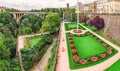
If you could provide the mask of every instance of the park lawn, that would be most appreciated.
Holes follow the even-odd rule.
[[[74,28],[78,27],[77,26],[76,24],[67,24],[69,29]]]
[[[89,29],[93,31],[97,31],[98,30],[94,27],[89,25],[90,24],[80,23]]]
[[[77,27],[77,24],[75,23],[72,23],[64,25],[69,27],[68,28],[69,30],[74,29],[78,28]],[[86,30],[84,28],[79,25],[78,24],[79,29]]]
[[[74,36],[72,37],[74,42],[79,55],[79,57],[83,59],[84,58],[90,58],[90,57],[94,56],[98,55],[97,56],[101,54],[102,53],[103,53],[107,52],[107,48],[102,45],[101,43],[97,42],[97,40],[95,40],[92,36],[88,35],[89,36],[79,37]]]
[[[69,64],[70,68],[70,69],[74,70],[72,69],[78,69],[87,67],[95,65],[100,63],[110,58],[118,52],[118,51],[114,49],[114,52],[110,55],[100,60],[86,64],[80,65],[76,65],[73,60],[72,53],[70,46],[70,44],[68,38],[68,34],[66,34],[67,48],[68,46],[67,50],[68,48],[68,54],[69,62],[70,66]],[[84,43],[83,41],[82,43]],[[82,50],[81,49],[81,51],[82,51]]]
[[[113,64],[113,65],[103,71],[120,71],[120,58],[118,61]]]
[[[36,43],[40,41],[41,38],[39,37],[35,37],[37,38],[31,38],[29,41],[32,48]]]

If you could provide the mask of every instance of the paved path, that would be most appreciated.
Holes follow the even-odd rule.
[[[49,47],[44,55],[41,60],[37,65],[33,66],[34,67],[29,70],[31,71],[45,71],[45,69],[48,63],[48,61],[51,55],[51,51],[54,45],[55,45],[56,37],[53,39],[53,42]]]
[[[56,68],[56,71],[69,71],[69,64],[68,55],[66,42],[66,38],[64,26],[64,23],[62,21],[60,31],[61,31],[60,34],[60,41],[58,51],[58,55],[57,53],[58,59],[57,57],[58,61]],[[63,50],[64,50],[64,51],[63,52]]]
[[[49,34],[47,33],[42,33],[38,34],[34,34],[28,35],[18,36],[18,41],[17,45],[18,43],[17,47],[16,51],[17,49],[17,54],[19,57],[19,61],[22,71],[24,71],[23,64],[22,66],[22,61],[20,49],[23,48],[24,48],[24,38],[26,37],[30,37],[37,36],[43,34]]]
[[[78,24],[82,26],[95,35],[99,38],[101,39],[113,47],[118,50],[118,53],[113,56],[107,60],[103,62],[96,65],[84,68],[73,70],[70,69],[69,66],[68,54],[67,47],[66,43],[65,34],[64,23],[62,23],[61,30],[61,35],[62,33],[60,40],[61,38],[60,45],[58,51],[59,51],[58,56],[59,56],[58,59],[58,63],[56,69],[56,71],[103,71],[114,63],[119,59],[120,59],[120,48],[107,40],[106,40],[102,37],[95,33],[83,26],[84,25]],[[62,49],[64,46],[65,51],[63,52],[62,53]],[[62,39],[64,39],[65,40],[63,43]]]

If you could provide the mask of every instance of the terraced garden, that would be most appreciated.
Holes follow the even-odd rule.
[[[76,34],[66,33],[67,45],[68,49],[69,61],[71,70],[72,69],[77,69],[86,67],[90,66],[95,65],[104,61],[108,59],[117,53],[117,50],[116,50],[112,47],[103,41],[101,40],[97,37],[91,33],[90,32],[86,32],[85,34],[78,35]],[[72,28],[76,26],[75,25],[67,24],[68,28]],[[80,28],[83,29],[83,28],[84,27]],[[80,24],[79,26],[81,27]]]

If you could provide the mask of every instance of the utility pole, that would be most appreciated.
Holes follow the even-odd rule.
[[[79,12],[80,14],[79,7],[79,0],[77,0],[77,8],[75,13],[77,13],[77,30],[78,30],[79,18]]]

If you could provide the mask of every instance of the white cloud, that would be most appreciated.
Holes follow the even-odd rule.
[[[77,0],[0,0],[0,6],[3,6],[13,8],[24,10],[36,9],[45,8],[51,7],[49,8],[53,7],[51,8],[56,7],[54,8],[59,7],[65,7],[67,2],[68,3],[71,5],[71,6],[76,4]],[[96,0],[78,0],[83,3],[87,3],[95,1]]]

